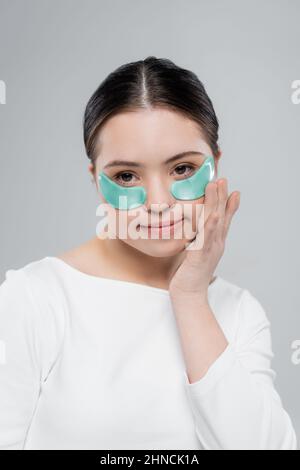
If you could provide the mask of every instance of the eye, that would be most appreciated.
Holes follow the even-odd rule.
[[[131,177],[135,176],[132,173],[128,172],[119,172],[114,178],[117,183],[123,186],[130,186],[130,183],[132,183],[132,181]]]
[[[196,168],[192,165],[186,164],[180,164],[180,165],[176,167],[174,171],[180,171],[176,174],[178,175],[181,176],[190,176],[192,174],[195,169]],[[187,172],[186,173],[185,168],[189,168],[190,170]]]

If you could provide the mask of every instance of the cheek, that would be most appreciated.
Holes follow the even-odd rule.
[[[139,224],[139,220],[140,220],[137,213],[133,210],[125,211],[127,210],[122,210],[114,209],[115,213],[116,221],[116,227],[117,233],[121,233],[124,237],[126,233],[126,235],[127,240],[131,238],[130,233],[135,233],[135,232],[139,233],[139,229],[137,228]]]
[[[115,221],[116,233],[122,233],[129,242],[131,238],[129,230],[139,232],[138,226],[141,219],[145,221],[145,216],[140,214],[138,209],[126,211],[120,210],[110,207],[108,211],[112,221]],[[178,202],[173,209],[173,215],[176,220],[183,215],[185,224],[187,224],[188,230],[186,233],[188,240],[190,237],[188,236],[189,230],[195,232],[197,227],[200,214],[203,208],[205,197],[190,201]],[[132,240],[133,244],[137,241]]]

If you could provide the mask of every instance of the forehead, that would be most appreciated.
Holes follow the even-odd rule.
[[[179,113],[165,109],[154,109],[137,110],[129,112],[122,112],[108,119],[101,129],[96,142],[97,167],[102,168],[113,159],[128,160],[149,165],[157,165],[172,155],[189,150],[201,151],[208,154],[211,150],[205,141],[202,133],[197,123]]]

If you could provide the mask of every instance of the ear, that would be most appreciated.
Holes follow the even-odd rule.
[[[88,171],[90,172],[91,176],[91,183],[94,184],[95,182],[94,167],[93,163],[90,163],[88,166]]]
[[[222,152],[220,148],[218,148],[218,150],[217,154],[215,158],[215,171],[216,169],[215,174],[216,172],[215,176],[215,180],[219,179],[218,178],[218,168],[220,157],[221,159]]]
[[[92,163],[91,162],[88,166],[88,170],[91,174],[93,177],[93,173],[94,167]]]

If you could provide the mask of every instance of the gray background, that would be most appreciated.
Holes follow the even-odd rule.
[[[220,146],[224,150],[218,174],[228,178],[230,192],[241,190],[241,206],[232,223],[226,249],[217,272],[226,279],[250,290],[264,306],[271,322],[275,356],[273,367],[277,373],[277,388],[300,436],[300,367],[291,363],[291,342],[300,338],[299,213],[298,205],[300,105],[291,104],[292,82],[300,78],[300,0],[161,1],[31,0],[0,0],[0,78],[6,82],[7,90],[6,105],[0,105],[0,210],[1,220],[0,243],[0,277],[2,282],[6,269],[17,268],[47,255],[54,255],[79,244],[95,235],[97,197],[88,172],[88,160],[85,155],[82,136],[82,117],[87,100],[107,74],[122,64],[152,55],[168,58],[183,67],[193,70],[203,82],[214,104],[220,123]]]

